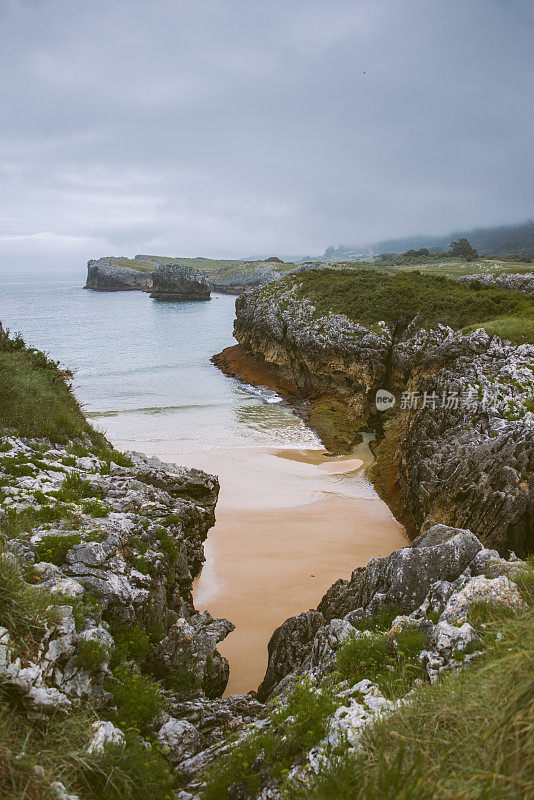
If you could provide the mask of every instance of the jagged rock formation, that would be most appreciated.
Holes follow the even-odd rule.
[[[150,297],[161,300],[210,300],[210,289],[207,279],[200,273],[187,266],[177,263],[158,265],[152,274],[153,282],[153,290]]]
[[[341,403],[347,414],[353,434],[365,427],[376,427],[381,435],[373,477],[378,490],[413,537],[437,522],[470,529],[486,544],[504,554],[512,550],[523,555],[534,547],[534,438],[533,431],[534,345],[515,346],[479,329],[467,336],[442,324],[431,330],[420,329],[416,321],[392,327],[380,322],[370,329],[338,315],[319,316],[311,302],[298,297],[298,286],[275,285],[241,295],[236,302],[235,336],[243,350],[280,382],[282,392],[288,382],[312,401],[311,410],[325,400]],[[377,411],[375,396],[378,389],[387,389],[396,396],[396,405],[385,413]],[[224,368],[231,374],[231,363]]]
[[[534,273],[529,273],[525,274],[519,273],[503,273],[498,275],[488,274],[474,274],[459,277],[457,281],[471,285],[478,283],[486,286],[490,286],[523,292],[527,294],[534,294]]]
[[[466,624],[465,611],[471,603],[484,599],[519,606],[523,601],[511,578],[514,569],[493,550],[485,549],[480,541],[469,531],[437,524],[407,548],[403,548],[382,559],[372,559],[366,567],[355,570],[349,581],[339,579],[327,592],[316,609],[289,619],[273,633],[269,645],[269,660],[265,677],[258,691],[258,699],[264,701],[279,695],[296,676],[310,672],[319,678],[329,671],[333,657],[340,644],[353,634],[358,622],[377,613],[386,606],[398,607],[399,615],[393,626],[411,624],[422,627],[434,645],[434,652],[424,655],[431,680],[450,668],[453,648],[462,642],[466,644],[477,637],[471,627]],[[439,612],[438,621],[434,623],[426,617],[429,612]],[[486,572],[494,577],[485,577]]]
[[[222,293],[239,295],[247,290],[255,288],[277,280],[281,277],[282,273],[271,265],[262,266],[252,270],[247,270],[243,264],[243,270],[236,269],[232,270],[230,274],[226,276],[222,274],[209,279],[209,283],[212,291]]]
[[[203,543],[214,520],[214,510],[219,488],[217,479],[196,469],[184,469],[136,454],[130,454],[131,465],[121,466],[90,453],[76,458],[65,448],[31,440],[4,439],[0,467],[3,481],[0,528],[8,532],[6,548],[0,557],[31,570],[40,588],[63,601],[58,618],[50,622],[35,654],[23,663],[16,655],[7,630],[0,631],[0,680],[18,693],[23,704],[39,713],[58,707],[68,708],[75,699],[89,699],[94,706],[106,705],[110,697],[103,688],[115,646],[114,634],[133,629],[157,630],[159,642],[142,657],[143,670],[158,679],[178,698],[215,698],[223,694],[228,678],[228,664],[215,647],[235,627],[226,620],[215,620],[207,613],[199,614],[192,605],[192,581],[203,563]],[[80,667],[77,657],[81,641],[98,641],[107,654],[95,670]],[[18,518],[31,520],[21,532],[8,534]],[[23,473],[14,481],[13,474]]]
[[[96,260],[89,260],[87,266],[87,276],[86,283],[84,288],[99,291],[128,291],[141,290],[145,291],[152,288],[152,274],[149,272],[137,270],[127,267],[114,264],[104,258]]]

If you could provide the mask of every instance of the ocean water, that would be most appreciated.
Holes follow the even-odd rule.
[[[147,451],[158,450],[158,443],[167,439],[178,453],[234,447],[318,447],[317,438],[275,394],[243,386],[225,376],[210,363],[210,356],[235,343],[232,334],[235,297],[215,294],[210,302],[159,302],[140,292],[99,293],[83,289],[84,276],[81,270],[78,276],[0,273],[0,321],[13,332],[20,331],[28,343],[41,349],[73,370],[75,393],[95,425],[125,447],[130,443],[138,450],[145,442]]]

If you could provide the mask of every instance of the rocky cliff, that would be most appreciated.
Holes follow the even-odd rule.
[[[183,264],[175,263],[170,263],[157,266],[152,274],[152,290],[151,297],[160,300],[210,300],[210,286],[204,275]]]
[[[342,445],[336,438],[340,411],[344,413],[345,447],[364,427],[378,430],[377,460],[372,473],[375,485],[413,537],[438,522],[470,529],[487,545],[502,552],[528,553],[534,546],[534,447],[533,430],[534,345],[515,346],[479,329],[468,335],[441,324],[429,329],[421,328],[416,318],[398,325],[381,322],[365,326],[337,314],[318,314],[312,302],[301,296],[295,281],[246,293],[236,300],[235,336],[242,350],[272,376],[273,386],[289,384],[311,402],[307,408],[313,425],[318,411],[322,412],[315,426],[329,447],[329,429],[333,430],[336,450]],[[379,411],[374,400],[380,388],[394,395],[394,406]],[[230,356],[224,369],[234,372]]]
[[[152,276],[150,272],[138,270],[112,263],[105,258],[95,260],[89,260],[87,266],[87,276],[86,283],[84,288],[99,291],[123,291],[148,290],[152,288]]]

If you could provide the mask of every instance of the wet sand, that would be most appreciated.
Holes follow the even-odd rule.
[[[319,446],[301,449],[258,447],[233,447],[183,452],[170,436],[148,441],[141,437],[137,446],[131,422],[127,421],[128,439],[118,418],[108,418],[107,431],[116,446],[143,451],[169,462],[200,468],[219,476],[221,489],[216,510],[216,522],[205,543],[206,563],[193,588],[196,608],[232,620],[237,629],[218,647],[230,662],[230,679],[226,694],[241,693],[257,688],[263,678],[267,662],[267,644],[274,630],[289,617],[316,606],[327,589],[339,578],[348,578],[356,567],[365,565],[371,558],[383,556],[409,543],[403,530],[363,474],[373,459],[366,442],[356,446],[349,456],[332,458]]]
[[[316,606],[327,589],[340,577],[347,578],[356,567],[364,565],[373,557],[386,555],[408,543],[404,531],[363,476],[363,465],[372,461],[367,445],[361,445],[351,458],[325,458],[322,450],[249,452],[226,453],[226,469],[221,470],[221,453],[212,456],[218,459],[222,490],[216,513],[216,523],[205,544],[206,563],[193,591],[198,610],[209,609],[213,615],[227,617],[237,628],[218,648],[228,658],[231,670],[226,694],[241,693],[257,687],[263,678],[267,662],[267,644],[274,630],[289,617]],[[277,476],[278,486],[260,487],[257,482],[259,466]],[[233,462],[232,476],[227,468]]]
[[[406,544],[401,526],[392,519],[387,508],[380,500],[370,499],[355,500],[332,495],[312,503],[290,509],[259,509],[251,514],[229,509],[218,512],[217,522],[208,539],[206,550],[207,561],[195,591],[195,603],[200,610],[208,608],[212,614],[226,617],[236,624],[236,630],[218,648],[228,659],[232,669],[226,694],[241,693],[257,687],[263,678],[267,663],[267,645],[273,631],[287,618],[316,606],[327,589],[340,577],[348,578],[353,569],[366,564],[372,557],[385,555]]]

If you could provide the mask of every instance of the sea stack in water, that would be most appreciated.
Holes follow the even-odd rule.
[[[170,263],[157,267],[152,274],[153,280],[153,290],[150,297],[160,300],[188,300],[193,301],[210,299],[210,288],[207,280],[202,274],[185,265],[178,263]]]
[[[152,288],[152,273],[115,264],[104,258],[96,260],[89,260],[87,267],[87,280],[84,288],[99,291],[124,291],[147,290]]]

